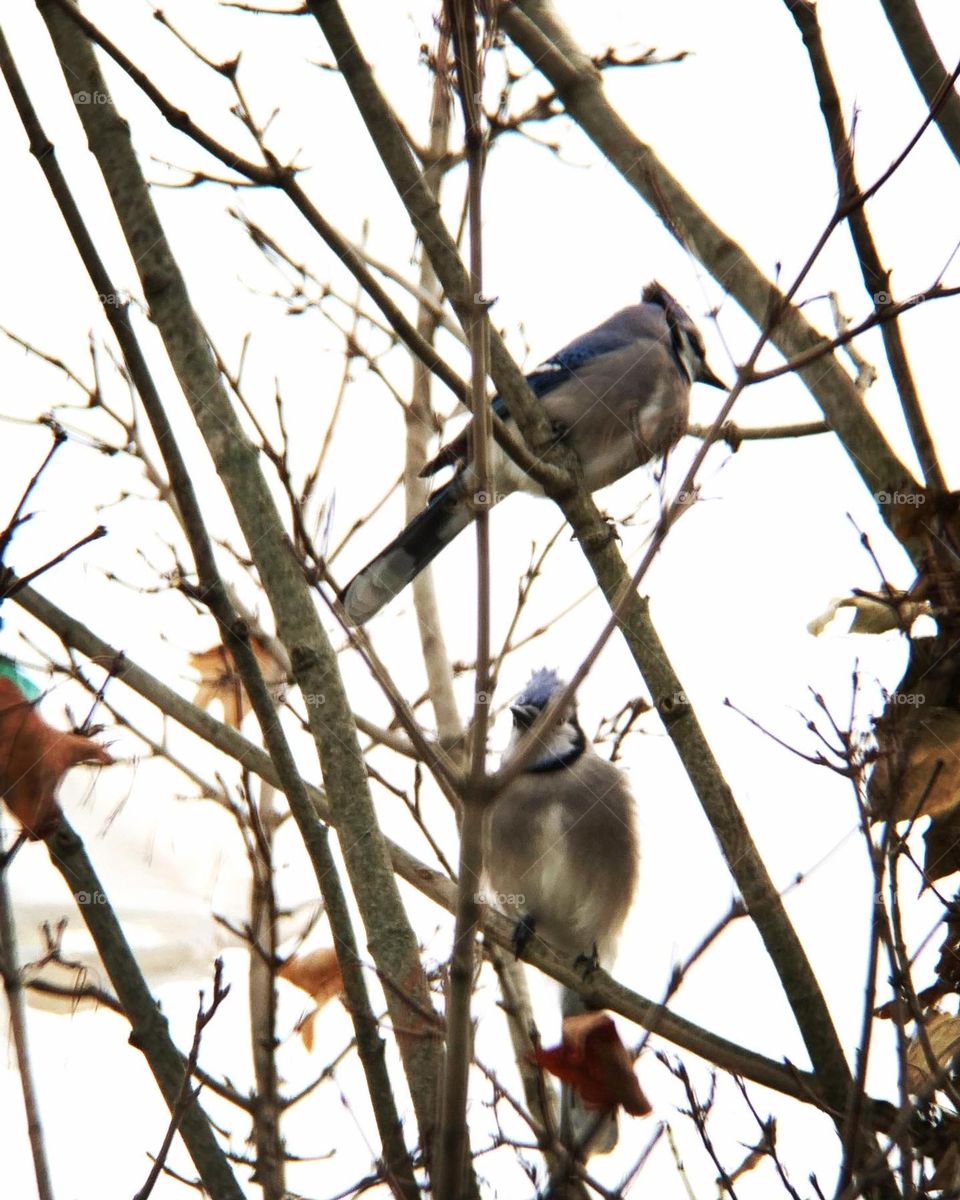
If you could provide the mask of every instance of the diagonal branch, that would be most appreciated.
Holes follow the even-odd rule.
[[[0,826],[0,972],[8,1005],[10,1034],[14,1045],[26,1119],[27,1133],[34,1165],[34,1172],[39,1200],[54,1200],[54,1195],[35,1082],[29,1052],[23,978],[19,963],[16,930],[6,872],[12,859],[3,847],[3,830]]]
[[[78,105],[91,147],[98,155],[154,317],[223,477],[231,482],[241,524],[269,595],[275,596],[280,573],[288,606],[307,596],[298,606],[311,628],[291,634],[286,609],[277,612],[280,635],[288,649],[302,690],[322,693],[324,660],[330,677],[326,684],[333,721],[347,708],[335,667],[304,581],[294,561],[259,465],[230,405],[163,234],[130,144],[129,131],[112,105]],[[124,307],[106,304],[105,309],[152,424],[189,537],[205,597],[234,658],[312,861],[337,939],[342,971],[386,1157],[406,1196],[418,1194],[387,1078],[382,1046],[366,990],[348,908],[325,829],[319,825],[249,641],[249,631],[236,614],[217,567],[192,482]],[[110,296],[114,290],[11,61],[4,67],[34,150],[97,292]],[[43,10],[67,76],[91,94],[109,94],[87,40],[58,9]],[[388,880],[399,916],[387,960],[400,976],[403,964],[415,963],[411,986],[415,987],[419,962],[411,932],[403,939],[405,920],[384,848],[381,879],[372,868],[361,882]],[[339,798],[338,824],[348,857],[361,836],[345,837],[343,811],[358,797],[356,771],[330,771],[328,730],[314,729],[326,773],[336,776],[330,791]],[[363,832],[373,864],[378,831],[371,811]]]
[[[0,567],[4,562],[7,550],[16,531],[30,516],[22,517],[23,511],[29,497],[58,450],[67,439],[66,433],[58,426],[54,425],[52,429],[53,435],[53,442],[48,452],[26,486],[8,522],[7,526],[0,534]]]
[[[783,305],[783,297],[740,246],[705,213],[675,177],[664,167],[651,147],[636,136],[604,94],[602,78],[556,18],[547,0],[522,0],[504,9],[499,20],[503,29],[557,91],[570,118],[577,122],[608,160],[663,221],[670,233],[684,244],[762,329],[773,311],[780,315],[770,339],[786,358],[794,358],[829,340],[812,327],[795,305]],[[821,362],[798,371],[871,493],[903,479],[906,472],[865,407],[855,385],[835,357],[827,354]]]
[[[191,1080],[197,1069],[203,1031],[213,1018],[230,990],[230,985],[224,986],[222,982],[223,961],[219,957],[215,963],[213,992],[209,1008],[204,1008],[204,995],[201,990],[192,1043],[186,1062],[183,1081],[177,1102],[173,1108],[167,1130],[144,1184],[132,1200],[147,1200],[161,1174],[174,1139],[184,1115],[191,1104],[199,1096],[200,1086],[192,1089]]]
[[[837,178],[840,201],[848,210],[848,221],[865,288],[875,304],[890,293],[890,272],[883,267],[864,205],[857,202],[861,195],[855,169],[851,142],[846,131],[839,93],[829,64],[815,5],[806,0],[783,0],[799,29],[809,57],[830,142]],[[882,321],[880,328],[888,360],[926,486],[937,495],[946,491],[945,480],[921,405],[907,356],[899,321]]]
[[[474,415],[470,443],[477,558],[477,647],[469,774],[470,786],[464,789],[460,833],[459,881],[453,949],[450,960],[446,1010],[446,1051],[441,1102],[442,1107],[433,1184],[435,1194],[457,1200],[477,1185],[468,1179],[467,1096],[472,1053],[471,1003],[475,971],[474,954],[480,919],[479,885],[482,871],[483,784],[485,779],[490,698],[490,555],[489,514],[491,506],[491,410],[486,397],[489,325],[483,291],[482,191],[485,151],[480,104],[484,68],[477,37],[478,18],[473,0],[446,0],[442,19],[453,43],[459,99],[462,107],[468,173],[467,200],[469,223],[469,296],[464,298],[469,318],[466,325],[471,359],[471,409]]]
[[[590,496],[559,471],[557,483],[546,486],[547,494],[560,504],[611,606],[619,606],[621,629],[720,844],[723,854],[777,971],[821,1085],[839,1121],[852,1080],[833,1022],[813,970],[726,782],[652,624],[646,600],[630,592],[627,568]],[[319,22],[381,158],[462,321],[468,316],[465,272],[454,245],[439,216],[409,150],[336,0],[310,0],[309,8]],[[493,331],[491,335],[492,376],[533,451],[544,453],[547,419]],[[862,471],[891,470],[897,478],[904,473],[862,405],[849,378],[836,366],[854,403],[849,410],[829,413],[850,430],[855,422]],[[594,67],[581,78],[556,51],[566,75],[552,81],[562,95],[576,96],[580,87],[590,96],[602,96],[593,83]],[[790,311],[785,298],[767,285],[762,323],[767,329],[771,316]],[[512,37],[516,7],[503,10],[501,18]],[[620,118],[605,106],[604,116],[625,129]],[[553,49],[541,35],[545,56]]]
[[[915,0],[879,0],[915,81],[928,106],[932,108],[938,97],[946,97],[934,117],[944,141],[960,164],[960,96],[954,88],[948,72],[938,54],[924,22]]]
[[[828,1107],[821,1082],[811,1073],[775,1061],[716,1036],[613,981],[601,971],[591,975],[587,989],[579,972],[556,958],[550,949],[533,939],[523,954],[525,959],[564,985],[591,996],[600,1007],[615,1011],[718,1066],[804,1102]],[[279,774],[269,755],[238,732],[182,697],[84,625],[29,587],[18,592],[14,602],[76,651],[101,664],[114,664],[114,677],[184,727],[267,782],[279,787]],[[455,910],[456,887],[443,873],[434,870],[395,843],[387,842],[394,870],[413,887],[449,912]],[[512,923],[488,910],[485,919],[485,934],[512,954]],[[329,819],[329,807],[323,791],[306,783],[307,794],[321,819]],[[882,1127],[883,1104],[870,1102],[871,1119],[878,1128]]]
[[[184,1070],[184,1060],[169,1035],[168,1023],[147,985],[79,835],[63,817],[45,841],[52,865],[60,872],[74,897],[131,1027],[130,1043],[143,1053],[172,1115],[179,1117],[178,1130],[211,1197],[243,1200],[243,1193],[213,1133],[210,1122],[189,1085],[190,1074]]]
[[[455,241],[442,221],[438,205],[388,104],[380,89],[339,4],[331,0],[308,0],[308,8],[322,29],[369,134],[421,240],[446,293],[463,327],[468,328],[473,312],[469,278]],[[530,460],[532,452],[537,479],[545,485],[572,486],[568,455],[551,447],[555,437],[550,423],[539,405],[529,403],[532,397],[524,378],[487,317],[491,374],[498,390],[518,424],[527,445],[527,454],[517,459],[526,470],[534,467]]]

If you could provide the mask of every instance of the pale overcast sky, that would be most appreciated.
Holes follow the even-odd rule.
[[[810,636],[805,626],[836,595],[879,582],[857,532],[865,529],[891,583],[908,586],[912,570],[845,455],[830,437],[713,448],[701,477],[701,502],[679,522],[644,583],[662,637],[778,886],[806,875],[787,903],[851,1052],[859,1036],[871,883],[850,785],[788,753],[723,705],[726,697],[788,743],[810,751],[811,687],[838,713],[848,713],[853,666],[863,673],[863,722],[898,680],[907,654],[900,637]],[[807,58],[785,5],[778,0],[557,3],[583,47],[690,51],[683,63],[607,74],[607,92],[632,127],[766,273],[791,281],[832,213],[837,188]],[[503,139],[489,160],[485,206],[485,292],[498,298],[492,314],[520,361],[530,367],[660,279],[701,324],[714,368],[728,380],[753,347],[754,327],[577,130],[563,118],[534,134],[563,144],[559,157],[518,137]],[[210,909],[243,920],[246,886],[241,843],[224,812],[180,798],[194,789],[120,728],[108,735],[121,767],[71,777],[63,793],[182,1045],[189,1044],[197,992],[226,936]],[[156,202],[203,322],[232,366],[249,332],[246,387],[270,422],[276,383],[289,406],[295,467],[307,467],[326,426],[342,366],[342,338],[314,311],[293,318],[272,294],[285,284],[224,211],[230,206],[263,223],[293,257],[351,297],[351,282],[307,227],[273,196],[213,187],[155,190]],[[167,682],[193,695],[186,655],[214,641],[213,622],[192,618],[179,597],[145,597],[105,579],[108,570],[134,585],[152,582],[175,526],[154,504],[117,500],[124,489],[150,495],[134,468],[90,450],[80,435],[109,429],[100,415],[63,414],[77,435],[39,487],[36,519],[17,538],[9,562],[23,572],[104,522],[111,533],[43,579],[39,588]],[[242,52],[241,83],[261,120],[278,109],[268,137],[276,154],[307,166],[302,181],[326,218],[355,240],[368,220],[370,253],[413,279],[414,238],[337,74],[317,69],[330,56],[313,21],[257,17],[195,0],[165,3],[167,20],[217,61]],[[30,1030],[57,1197],[63,1200],[133,1196],[166,1129],[166,1112],[121,1020],[105,1012],[31,1013]],[[646,716],[623,754],[637,800],[644,857],[639,895],[623,941],[617,975],[646,996],[661,996],[672,970],[730,905],[732,886],[706,822],[659,723]],[[5,246],[0,325],[91,380],[88,334],[113,342],[4,89],[0,97],[0,134],[6,153]],[[917,129],[926,112],[876,0],[821,0],[818,10],[848,119],[856,112],[856,162],[864,185],[885,169]],[[869,208],[874,231],[899,297],[932,285],[960,241],[960,185],[955,163],[933,129]],[[752,1049],[807,1065],[802,1044],[752,926],[739,921],[702,960],[673,1003],[678,1012]],[[36,10],[27,0],[9,0],[2,22],[41,116],[120,288],[139,289]],[[330,1196],[363,1176],[377,1153],[359,1072],[352,1058],[284,1126],[292,1153],[334,1157],[290,1168],[289,1187],[312,1197]],[[403,427],[399,408],[375,379],[359,372],[320,492],[336,496],[335,542],[373,505],[402,467]],[[152,19],[150,5],[101,1],[83,7],[202,127],[249,151],[228,111],[231,95]],[[0,339],[0,525],[45,451],[50,436],[29,421],[80,396],[55,370]],[[418,136],[425,131],[430,79],[417,51],[435,38],[431,2],[345,4],[363,50],[396,109]],[[919,307],[902,321],[912,365],[950,483],[960,478],[956,409],[956,302]],[[675,1107],[684,1098],[649,1053],[638,1065],[655,1116],[628,1123],[616,1155],[594,1166],[611,1188],[662,1118],[675,1127],[695,1194],[712,1195],[715,1170]],[[495,645],[505,631],[533,540],[542,544],[560,522],[552,505],[516,496],[494,514]],[[106,74],[150,179],[172,183],[207,161],[112,67]],[[85,935],[42,846],[27,846],[10,870],[24,958],[36,953],[38,921],[70,914],[69,952],[83,953]],[[602,626],[607,608],[598,594],[505,665],[499,697],[504,702],[544,662],[569,675]],[[831,1188],[836,1151],[827,1118],[754,1088],[760,1109],[781,1114],[780,1152],[803,1196],[812,1170]],[[870,312],[846,231],[839,231],[800,290],[811,320],[830,331],[829,290],[855,320]],[[474,657],[473,540],[465,535],[437,561],[436,580],[451,657]],[[233,995],[204,1038],[204,1063],[249,1086],[244,951],[226,949]],[[625,648],[614,638],[580,691],[581,720],[589,732],[644,690]],[[5,1195],[26,1200],[35,1195],[13,1049],[0,1076]],[[530,633],[593,585],[580,551],[563,533],[520,632]],[[146,321],[139,319],[217,534],[233,537],[232,517]],[[376,647],[412,699],[424,685],[408,593],[369,626]],[[639,516],[621,529],[627,562],[637,564],[658,509],[652,472],[637,471],[599,497],[612,517]],[[815,419],[820,410],[798,381],[787,377],[745,393],[733,416],[745,426]],[[350,1022],[335,1004],[321,1018],[313,1060],[292,1037],[279,1054],[290,1092],[350,1040]],[[878,334],[857,343],[880,373],[868,402],[898,451],[913,462]],[[479,982],[477,1052],[516,1089],[491,977]],[[349,544],[335,568],[344,580],[399,529],[404,506],[396,495]],[[293,830],[285,829],[279,852],[284,900],[307,904],[316,890]],[[960,8],[943,0],[925,0],[923,13],[948,69],[960,58]],[[430,964],[445,959],[451,924],[443,912],[405,891]],[[682,1198],[685,1187],[663,1140],[632,1194]],[[25,636],[54,646],[16,607],[5,605],[0,651],[38,665]],[[758,1134],[729,1080],[722,1081],[720,1137],[727,1148]],[[493,1196],[531,1194],[505,1149],[477,1161]],[[359,712],[386,724],[388,706],[354,657],[343,664]],[[894,1095],[892,1032],[880,1027],[868,1084],[875,1095]],[[424,858],[430,851],[386,790],[377,796],[387,831]],[[490,1089],[478,1080],[471,1107],[476,1149],[488,1146]],[[915,946],[940,916],[938,904],[911,898],[908,935]],[[85,702],[60,682],[44,708],[54,724]],[[534,992],[547,1041],[556,1033],[553,986],[537,979]],[[744,1200],[779,1186],[767,1164],[737,1185]],[[281,983],[281,1030],[290,1031],[304,1008],[299,996]],[[695,387],[693,420],[710,421],[719,394]],[[676,452],[665,487],[678,483],[696,445],[688,438]],[[397,349],[386,360],[397,388],[409,387],[407,358]],[[463,182],[459,173],[448,184],[447,218],[456,224]],[[120,405],[126,393],[101,354],[105,390]],[[456,854],[450,819],[431,807],[447,853]],[[154,1190],[158,1200],[187,1194],[166,1178]],[[377,755],[395,783],[411,786],[394,761]],[[200,750],[197,769],[210,776],[223,765]],[[462,371],[465,357],[446,336],[440,346]],[[233,1148],[243,1153],[246,1126],[234,1119]],[[314,758],[301,746],[304,775],[319,778]],[[195,743],[172,730],[173,744],[196,756]],[[531,98],[545,87],[536,75],[520,87]],[[492,730],[492,751],[507,738],[503,721]],[[697,1085],[708,1090],[708,1070],[695,1062]],[[473,681],[459,683],[465,714]],[[171,1161],[191,1173],[181,1148]]]

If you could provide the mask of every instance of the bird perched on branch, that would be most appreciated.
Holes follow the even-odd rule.
[[[622,771],[595,752],[580,725],[572,705],[545,739],[530,764],[500,793],[485,817],[484,861],[491,902],[517,921],[514,940],[519,950],[534,935],[540,936],[563,957],[586,968],[612,966],[619,934],[632,902],[638,875],[639,850],[632,797]],[[561,1093],[561,1138],[576,1157],[611,1150],[617,1141],[616,1115],[612,1112],[599,1119],[565,1083]],[[511,706],[514,729],[503,763],[507,764],[521,739],[563,684],[554,670],[544,669],[534,673],[524,691]],[[565,1019],[585,1012],[589,1007],[577,992],[564,988],[561,1008]]]
[[[663,287],[653,281],[644,289],[642,303],[621,310],[592,330],[575,339],[525,378],[555,427],[557,440],[578,453],[587,487],[592,492],[609,485],[637,467],[665,454],[683,435],[687,427],[691,386],[695,381],[721,388],[725,386],[706,364],[703,338],[687,313]],[[470,460],[467,429],[426,465],[420,475],[429,476],[450,465],[456,469],[453,478],[431,496],[427,506],[346,587],[340,597],[353,623],[364,624],[404,588],[473,520],[477,507],[519,490],[542,495],[542,486],[495,445],[491,462],[492,496],[479,496]],[[516,433],[504,402],[499,396],[492,400],[493,411]]]

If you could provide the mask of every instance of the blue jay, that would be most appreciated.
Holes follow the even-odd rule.
[[[533,762],[502,791],[485,815],[484,864],[491,897],[506,914],[517,918],[514,939],[518,949],[536,932],[568,961],[612,966],[617,940],[633,898],[638,875],[639,850],[632,797],[622,771],[594,751],[578,721],[575,707],[571,707],[547,738]],[[609,1152],[618,1140],[615,1113],[604,1117],[584,1108],[577,1095],[564,1084],[561,1094],[561,1139],[576,1157]],[[511,707],[514,728],[504,762],[562,684],[555,671],[543,668],[533,674],[526,688]],[[565,1018],[586,1011],[585,1001],[576,993],[564,988],[561,1009]]]
[[[623,309],[592,330],[576,338],[526,378],[556,428],[557,439],[577,452],[590,492],[609,485],[642,464],[665,454],[686,432],[691,385],[697,381],[721,388],[725,386],[707,365],[702,337],[686,311],[655,281],[643,289],[643,303]],[[466,429],[425,467],[420,475],[429,477],[448,465],[456,468],[452,479],[432,495],[425,509],[344,588],[341,598],[351,622],[362,625],[410,583],[474,518],[475,481],[469,461],[468,433]],[[541,487],[495,445],[491,470],[495,500],[517,490],[543,495]],[[516,432],[502,397],[492,399],[493,411]]]

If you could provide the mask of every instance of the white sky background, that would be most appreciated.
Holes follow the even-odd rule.
[[[847,513],[867,532],[891,582],[906,587],[911,569],[844,454],[829,437],[712,450],[702,477],[702,501],[675,528],[644,584],[662,637],[778,886],[809,873],[787,902],[850,1051],[860,1031],[870,880],[849,785],[792,757],[723,706],[725,696],[792,744],[811,751],[812,686],[839,715],[849,711],[851,670],[858,659],[866,682],[862,711],[878,711],[906,661],[899,638],[810,637],[805,626],[833,595],[879,582]],[[682,64],[606,74],[609,97],[707,211],[768,272],[792,279],[830,216],[836,196],[833,169],[805,52],[784,6],[776,1],[579,4],[557,5],[586,49],[643,47],[694,52]],[[562,160],[518,137],[500,141],[485,180],[485,292],[499,298],[492,315],[520,360],[530,367],[660,279],[701,322],[714,368],[728,380],[753,346],[754,328],[568,121],[542,131],[565,145]],[[119,728],[108,735],[122,767],[71,778],[63,794],[184,1046],[220,940],[209,910],[243,914],[246,883],[239,839],[222,812],[178,798],[192,787]],[[354,289],[323,245],[276,196],[211,187],[153,192],[203,322],[230,364],[251,331],[245,389],[269,422],[276,379],[287,402],[297,468],[309,467],[326,426],[342,365],[342,339],[314,310],[292,319],[270,293],[285,286],[223,209],[241,208],[344,296]],[[150,495],[133,466],[87,449],[79,438],[62,450],[36,495],[37,518],[17,537],[9,562],[23,573],[105,521],[111,533],[42,579],[39,589],[167,682],[193,694],[185,655],[214,641],[214,628],[175,596],[143,596],[104,577],[147,586],[156,578],[139,554],[166,567],[174,522],[155,503],[115,502],[124,489]],[[258,115],[280,109],[269,135],[275,153],[309,167],[302,180],[325,217],[353,239],[369,219],[369,250],[413,278],[414,239],[339,77],[310,64],[330,57],[312,20],[260,20],[195,2],[165,4],[168,20],[215,60],[243,52],[241,80]],[[129,1197],[142,1183],[167,1115],[122,1021],[107,1013],[31,1013],[30,1030],[57,1197]],[[646,716],[625,748],[645,848],[640,893],[623,942],[618,975],[650,997],[729,905],[732,886],[706,822],[657,720]],[[4,91],[0,119],[7,166],[0,324],[90,379],[87,334],[113,342]],[[876,2],[823,0],[819,12],[848,118],[856,106],[858,178],[866,185],[902,150],[926,112]],[[932,129],[869,208],[875,235],[899,298],[931,285],[960,239],[957,167]],[[751,1048],[807,1065],[785,1001],[751,926],[740,921],[699,964],[675,1000],[676,1011]],[[137,281],[33,5],[7,4],[4,26],[45,125],[118,286],[137,295]],[[321,491],[336,494],[335,542],[380,496],[402,465],[402,420],[393,399],[359,365]],[[330,1084],[292,1113],[285,1128],[291,1152],[337,1156],[290,1171],[289,1187],[320,1198],[362,1177],[372,1161],[359,1072],[351,1060]],[[228,111],[232,95],[152,20],[149,5],[87,4],[85,8],[201,126],[249,155],[253,149]],[[79,398],[57,373],[3,339],[0,343],[0,521],[12,508],[50,439],[23,421]],[[430,81],[417,47],[433,40],[431,3],[348,4],[348,16],[385,92],[415,133],[425,129]],[[903,319],[911,361],[949,481],[957,485],[955,303],[923,305]],[[495,646],[505,630],[532,540],[542,544],[560,521],[552,505],[516,496],[494,513]],[[639,1066],[656,1117],[627,1123],[618,1153],[595,1170],[612,1187],[660,1118],[672,1121],[697,1195],[711,1195],[715,1171],[674,1106],[683,1098],[651,1054]],[[503,703],[545,662],[571,673],[603,623],[606,605],[594,594],[562,623],[507,662],[498,698]],[[831,1189],[835,1141],[823,1117],[753,1088],[758,1110],[780,1112],[780,1152],[803,1196],[809,1170]],[[122,75],[107,73],[151,179],[183,179],[160,163],[209,167],[205,155],[169,128]],[[439,559],[435,572],[451,657],[473,659],[473,540],[467,535]],[[148,322],[136,318],[216,532],[236,539],[225,501]],[[234,993],[205,1036],[203,1061],[245,1088],[251,1075],[246,1036],[244,953],[226,953]],[[42,847],[27,847],[10,871],[26,958],[37,921],[63,911],[83,934]],[[623,645],[614,638],[580,692],[581,717],[588,732],[644,690]],[[530,632],[592,586],[581,552],[563,535],[519,629]],[[0,1076],[5,1195],[28,1198],[34,1190],[12,1048]],[[408,592],[369,626],[376,646],[412,698],[424,679]],[[800,291],[808,299],[834,289],[853,318],[870,311],[845,231],[838,233]],[[800,383],[788,377],[746,393],[733,414],[741,424],[786,424],[820,415]],[[294,1039],[281,1050],[281,1069],[293,1091],[350,1039],[349,1020],[333,1005],[318,1026],[319,1050],[311,1062]],[[478,990],[478,1053],[516,1088],[490,978]],[[881,372],[868,403],[902,454],[908,443],[876,332],[857,344]],[[399,529],[403,503],[398,495],[353,540],[335,566],[344,580]],[[715,1136],[730,1169],[757,1132],[732,1087],[723,1086]],[[305,903],[316,891],[292,830],[282,838],[282,898]],[[946,65],[960,57],[960,9],[935,0],[923,12]],[[451,921],[405,890],[431,962],[446,957]],[[662,1142],[633,1193],[680,1198],[685,1188]],[[0,651],[37,663],[20,634],[54,646],[14,605],[5,605]],[[635,472],[599,498],[608,513],[622,518],[653,492],[650,472]],[[359,712],[386,723],[389,708],[354,658],[343,664]],[[504,1150],[477,1163],[505,1198],[531,1192]],[[386,830],[428,860],[429,851],[392,796],[377,793]],[[873,1094],[893,1096],[890,1031],[878,1028],[870,1084]],[[637,563],[658,510],[651,498],[621,534],[628,562]],[[489,1144],[489,1087],[478,1080],[473,1096],[476,1148]],[[226,767],[173,728],[170,740],[208,776]],[[54,723],[87,702],[58,683],[43,710]],[[779,1186],[768,1163],[737,1184],[740,1197],[765,1196]],[[913,945],[936,921],[940,907],[924,901],[909,908]],[[62,414],[73,430],[116,436],[101,414]],[[551,985],[534,988],[546,1039],[556,1032]],[[411,772],[382,753],[374,760],[395,784],[411,787]],[[710,420],[720,394],[694,389],[694,420]],[[401,392],[410,385],[407,356],[395,350],[386,361]],[[281,1020],[289,1030],[304,1007],[281,983]],[[114,700],[157,730],[149,711],[114,684]],[[456,223],[463,179],[448,181],[447,221]],[[121,405],[125,392],[100,356],[105,389]],[[677,483],[695,444],[682,444],[669,476]],[[454,855],[450,819],[437,807],[434,820]],[[815,299],[807,313],[829,330],[829,306]],[[300,744],[304,775],[319,778],[309,745]],[[461,371],[465,358],[446,337],[441,346]],[[530,98],[545,88],[536,77],[519,89]],[[156,1197],[186,1194],[164,1179]],[[705,1093],[708,1072],[686,1055]],[[493,750],[507,738],[503,720],[493,729]],[[473,683],[461,681],[464,714]]]

